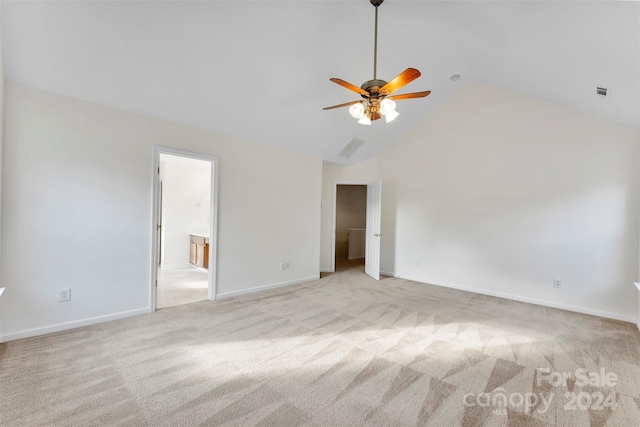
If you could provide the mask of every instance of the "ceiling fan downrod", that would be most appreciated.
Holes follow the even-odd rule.
[[[378,25],[378,7],[382,4],[384,0],[370,0],[371,4],[375,7],[375,16],[374,39],[374,61],[373,80],[377,80],[377,47]]]

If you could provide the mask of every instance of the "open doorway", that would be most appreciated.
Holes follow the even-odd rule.
[[[335,246],[334,251],[335,255],[335,271],[341,271],[349,269],[356,269],[364,271],[365,261],[366,237],[367,189],[367,185],[355,184],[336,184],[335,223]]]
[[[217,158],[178,150],[158,148],[154,150],[155,175],[154,186],[154,221],[156,229],[154,235],[154,255],[151,297],[151,311],[162,308],[210,299],[215,299],[215,282],[217,190],[216,186]]]

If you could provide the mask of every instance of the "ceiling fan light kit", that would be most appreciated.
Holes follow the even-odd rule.
[[[425,91],[392,96],[391,94],[420,76],[420,71],[414,68],[408,68],[389,82],[377,78],[377,40],[378,18],[378,8],[385,0],[369,0],[375,9],[374,52],[374,74],[373,79],[365,82],[359,87],[338,78],[333,78],[329,80],[361,95],[363,101],[354,101],[323,108],[326,110],[349,106],[349,112],[353,118],[358,119],[358,124],[369,125],[374,121],[384,116],[387,123],[392,121],[400,115],[396,110],[396,104],[393,100],[398,100],[425,97],[429,95],[432,91]]]

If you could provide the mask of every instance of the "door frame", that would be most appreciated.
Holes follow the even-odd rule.
[[[335,272],[335,254],[336,234],[337,212],[337,189],[338,185],[362,185],[366,187],[371,182],[367,181],[334,181],[333,188],[333,195],[332,230],[331,257],[331,265],[330,272]]]
[[[218,204],[219,158],[216,156],[167,147],[153,145],[152,192],[151,253],[151,274],[149,298],[149,313],[155,312],[157,303],[156,296],[157,272],[158,268],[157,260],[159,251],[158,226],[159,199],[158,194],[160,182],[159,170],[160,164],[160,155],[164,154],[211,162],[211,183],[210,226],[208,273],[209,282],[208,289],[208,300],[216,300],[217,290],[217,268]]]

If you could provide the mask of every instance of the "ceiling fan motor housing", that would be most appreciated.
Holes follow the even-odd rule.
[[[361,89],[366,91],[373,96],[378,97],[376,96],[381,95],[379,92],[380,88],[384,87],[387,83],[386,81],[379,79],[370,80],[365,82],[361,85]],[[362,95],[363,98],[369,98],[365,95]]]

